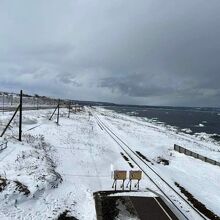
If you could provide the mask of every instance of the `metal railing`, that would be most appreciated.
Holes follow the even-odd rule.
[[[203,156],[199,154],[189,150],[178,145],[174,144],[174,150],[180,153],[182,153],[188,156],[191,156],[195,158],[214,165],[220,166],[220,162],[214,160],[207,157]]]

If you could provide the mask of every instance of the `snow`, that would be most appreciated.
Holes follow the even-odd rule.
[[[105,116],[101,116],[116,133],[131,146],[133,146],[133,150],[138,150],[149,159],[155,161],[159,156],[169,160],[170,164],[169,166],[157,165],[155,163],[155,169],[167,180],[171,183],[176,181],[194,195],[199,200],[206,205],[209,209],[214,211],[216,214],[220,215],[220,188],[219,184],[220,180],[220,171],[219,167],[192,158],[174,151],[173,148],[174,143],[206,156],[220,161],[220,153],[219,155],[220,146],[212,142],[204,142],[194,136],[186,134],[180,134],[168,130],[163,126],[145,122],[140,118],[125,116],[127,115],[117,114],[108,110],[98,109]]]
[[[119,213],[117,217],[116,216],[116,220],[139,220],[139,218],[135,216],[132,216],[130,212],[128,212],[124,204],[123,205],[121,201],[118,201],[117,208],[119,211]]]
[[[23,124],[24,135],[22,144],[12,138],[10,134],[17,135],[17,117],[13,123],[13,129],[5,133],[9,141],[7,149],[0,154],[1,159],[1,164],[0,173],[9,180],[18,180],[27,186],[31,193],[26,199],[25,196],[15,197],[12,189],[8,187],[0,194],[2,206],[1,213],[2,211],[1,219],[12,219],[16,218],[29,219],[44,219],[48,217],[55,218],[66,209],[70,211],[70,214],[79,219],[95,219],[96,217],[93,196],[93,192],[104,189],[109,190],[112,184],[111,173],[111,164],[117,169],[129,169],[128,164],[124,162],[117,147],[106,141],[107,136],[99,127],[94,119],[88,116],[88,112],[79,113],[74,115],[72,114],[70,119],[67,118],[67,110],[61,110],[61,115],[66,116],[60,118],[60,124],[58,127],[55,122],[48,120],[51,110],[40,110],[38,111],[28,111],[24,112],[24,119],[29,122]],[[53,182],[53,176],[43,160],[44,152],[35,146],[39,141],[35,142],[26,140],[28,135],[35,140],[40,135],[44,137],[45,141],[51,148],[49,152],[50,156],[56,164],[56,171],[63,177],[63,182],[59,184],[57,188],[51,188],[50,182]],[[6,118],[6,112],[2,118],[4,125],[11,114],[10,112]],[[21,158],[25,154],[25,160],[16,161],[18,157]],[[17,202],[16,206],[20,209],[19,210],[15,207],[15,198]],[[32,126],[37,128],[28,131]],[[13,195],[12,198],[7,195]]]
[[[0,219],[55,219],[66,210],[70,211],[69,214],[79,219],[96,219],[95,204],[93,197],[93,192],[104,190],[112,190],[112,181],[111,174],[113,169],[131,170],[129,165],[120,154],[121,150],[105,131],[100,128],[95,118],[89,114],[89,110],[94,114],[98,114],[101,119],[135,150],[139,151],[154,163],[154,169],[159,173],[172,185],[177,182],[191,193],[211,210],[220,216],[220,171],[218,167],[173,151],[173,145],[177,144],[206,156],[220,161],[219,145],[210,141],[204,141],[199,137],[183,133],[177,133],[175,129],[169,129],[162,124],[136,117],[116,113],[112,111],[97,107],[96,109],[85,108],[84,111],[73,114],[68,118],[68,110],[62,108],[59,126],[55,122],[55,115],[51,122],[48,119],[53,110],[25,111],[23,117],[23,142],[17,141],[18,131],[18,117],[13,121],[12,126],[5,135],[8,141],[8,148],[0,152],[0,175],[10,182],[0,194]],[[140,193],[130,193],[130,195],[150,195],[153,193],[147,193],[146,187],[157,191],[145,175],[140,183]],[[27,187],[31,193],[27,196],[17,191],[13,181],[18,181]],[[13,113],[5,112],[0,118],[0,128],[3,129]],[[170,165],[166,166],[156,163],[158,156],[170,160]],[[134,163],[134,171],[139,169]],[[183,207],[184,211],[188,209]]]
[[[183,128],[185,129],[181,129],[181,131],[188,133],[192,133],[192,130],[188,128]]]

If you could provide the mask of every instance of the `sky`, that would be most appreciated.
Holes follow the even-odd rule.
[[[220,0],[137,0],[31,0],[0,0],[0,90],[17,92],[22,88],[25,93],[45,95],[61,98],[81,100],[104,101],[122,104],[158,105],[187,106],[207,106],[220,107]]]

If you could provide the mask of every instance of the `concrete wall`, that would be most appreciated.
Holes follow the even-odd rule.
[[[193,158],[199,159],[205,162],[215,165],[220,166],[220,162],[213,160],[209,158],[205,157],[201,155],[191,151],[178,145],[174,144],[174,150],[180,153],[184,153],[185,155],[195,157]]]

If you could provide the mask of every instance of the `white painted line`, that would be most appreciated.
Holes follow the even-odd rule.
[[[153,197],[154,199],[164,212],[170,220],[172,220],[172,219],[166,211],[155,197]]]

